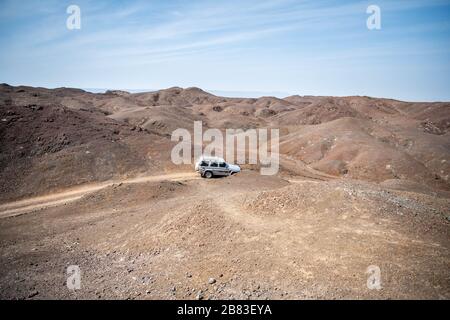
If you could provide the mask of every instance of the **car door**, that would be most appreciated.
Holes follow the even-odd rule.
[[[217,176],[219,173],[217,172],[218,166],[217,162],[213,161],[212,160],[209,164],[208,171],[210,171],[214,174],[213,175]]]
[[[217,162],[213,161],[211,161],[209,169],[213,172],[213,175],[217,176],[221,175],[220,170],[220,169]]]
[[[199,164],[199,172],[203,174],[209,166],[209,162],[204,160]]]
[[[220,174],[223,176],[229,175],[229,170],[227,164],[224,162],[222,162],[218,164],[219,166]]]

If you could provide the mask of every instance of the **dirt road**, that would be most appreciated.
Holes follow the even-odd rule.
[[[92,183],[41,196],[29,198],[0,205],[0,219],[32,212],[45,208],[63,205],[79,199],[85,195],[117,184],[132,184],[150,182],[154,182],[166,180],[172,181],[192,179],[199,179],[198,173],[192,172],[186,172],[170,173],[159,175],[144,176],[127,179],[107,181],[106,182]],[[323,181],[326,180],[335,179],[336,177],[329,175],[313,169],[308,166],[301,161],[279,154],[277,154],[281,166],[286,170],[288,170],[302,179],[314,179]],[[250,152],[256,153],[255,150]],[[295,182],[295,179],[290,181]]]
[[[119,184],[134,184],[139,183],[163,181],[163,180],[174,181],[192,179],[199,179],[198,175],[194,172],[184,172],[182,173],[174,173],[161,175],[137,177],[131,179],[117,180],[90,184],[72,188],[64,191],[52,193],[47,195],[30,198],[0,205],[0,219],[23,214],[46,208],[60,205],[75,201],[90,193],[95,192],[108,187]]]

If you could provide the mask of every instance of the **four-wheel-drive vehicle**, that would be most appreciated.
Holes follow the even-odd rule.
[[[214,176],[228,176],[237,173],[241,170],[239,166],[227,163],[224,159],[217,157],[201,157],[195,165],[195,170],[199,172],[201,176],[208,179]]]

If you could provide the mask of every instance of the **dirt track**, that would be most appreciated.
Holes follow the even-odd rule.
[[[70,202],[75,201],[90,193],[118,184],[142,183],[146,182],[169,181],[174,181],[192,179],[199,179],[198,174],[191,172],[185,173],[176,173],[153,176],[146,176],[123,180],[117,180],[99,183],[93,183],[68,190],[49,194],[48,195],[35,197],[0,205],[0,219],[19,215],[54,206],[64,205]]]
[[[236,299],[373,298],[449,298],[448,267],[450,261],[448,224],[443,216],[449,200],[438,200],[424,195],[383,190],[371,184],[356,185],[343,181],[321,181],[292,176],[287,179],[260,176],[257,172],[245,171],[236,176],[217,179],[199,179],[191,173],[138,178],[122,183],[108,184],[96,190],[87,188],[89,192],[65,204],[51,207],[49,202],[27,202],[26,205],[43,205],[38,214],[29,214],[0,219],[2,264],[0,276],[2,297],[25,299],[60,298],[197,299],[232,298]],[[67,266],[76,264],[82,271],[82,289],[74,292],[67,289],[65,283]],[[368,275],[366,271],[369,265],[378,265],[381,270],[383,289],[370,291],[366,285]],[[216,279],[212,285],[208,283],[210,278]],[[63,200],[54,196],[53,201]]]
[[[161,175],[142,176],[133,178],[109,181],[98,183],[92,183],[72,188],[58,192],[54,192],[46,195],[29,198],[2,204],[0,206],[0,219],[28,213],[50,207],[64,205],[73,201],[78,200],[87,194],[118,184],[123,184],[152,182],[165,181],[173,181],[199,179],[199,175],[195,172],[187,172],[169,173]],[[335,177],[325,174],[311,168],[300,161],[278,154],[281,164],[284,168],[293,170],[297,174],[301,174],[301,179],[313,179],[324,180],[335,179]]]

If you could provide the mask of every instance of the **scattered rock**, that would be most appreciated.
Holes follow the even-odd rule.
[[[202,300],[204,299],[204,295],[202,290],[200,290],[197,292],[196,299],[198,300]]]

